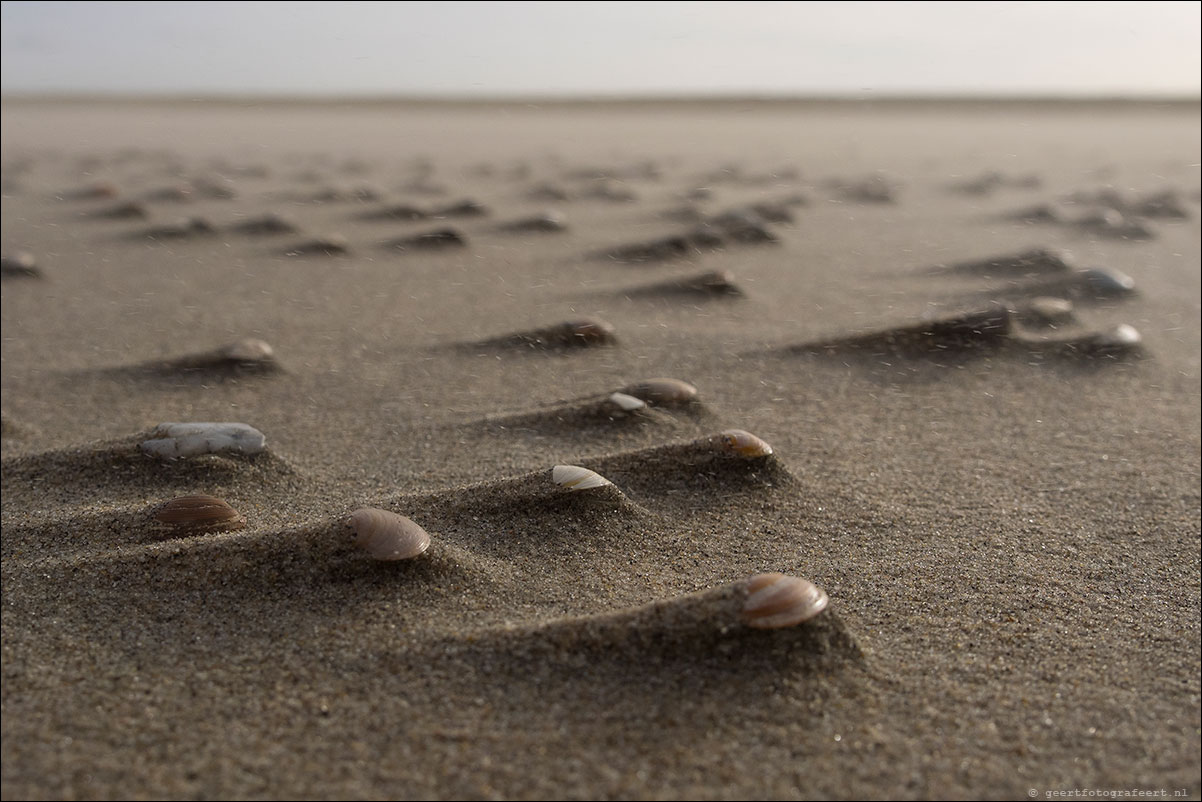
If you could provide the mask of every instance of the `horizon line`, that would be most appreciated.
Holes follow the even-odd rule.
[[[502,93],[480,94],[458,93],[374,93],[352,94],[322,93],[151,92],[5,91],[0,94],[0,102],[64,103],[77,102],[235,104],[259,103],[269,105],[308,104],[385,105],[583,105],[677,105],[700,104],[716,105],[746,103],[769,105],[801,105],[944,104],[948,105],[999,104],[1087,105],[1108,104],[1139,105],[1202,105],[1202,94],[1182,92],[1148,93],[1098,92],[1052,92],[1046,93],[1000,92],[969,94],[956,92],[784,93],[755,92],[687,93],[655,93],[641,94],[592,92],[570,93]]]

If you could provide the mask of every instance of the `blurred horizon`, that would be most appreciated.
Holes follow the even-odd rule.
[[[0,5],[0,92],[9,97],[303,100],[361,102],[756,100],[1191,99],[1202,95],[1202,4],[1196,2],[696,2],[577,2],[243,3],[9,2]]]

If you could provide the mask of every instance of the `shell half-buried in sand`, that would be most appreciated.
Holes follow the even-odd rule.
[[[180,536],[189,536],[206,533],[237,530],[245,527],[246,519],[231,506],[220,498],[202,494],[179,497],[171,500],[154,509],[153,517],[161,528]]]
[[[362,508],[353,512],[345,521],[346,528],[354,543],[376,560],[385,561],[397,561],[418,557],[428,549],[431,541],[429,534],[420,526],[410,519],[390,511],[376,508]]]
[[[743,430],[733,429],[721,432],[709,439],[718,449],[724,453],[746,459],[751,459],[765,457],[773,454],[773,449],[768,443],[755,435]]]
[[[607,486],[612,484],[608,479],[593,471],[579,466],[569,465],[559,465],[552,467],[551,478],[554,483],[570,491],[578,491]]]
[[[746,582],[747,597],[742,607],[742,617],[747,626],[758,629],[775,629],[795,626],[810,620],[826,610],[830,600],[826,592],[808,580],[777,573],[764,573],[749,578]]]
[[[680,380],[671,378],[651,378],[624,388],[620,392],[645,401],[648,405],[669,407],[682,406],[695,401],[697,396],[697,389],[692,385]]]
[[[190,423],[162,423],[151,432],[152,436],[140,444],[141,450],[148,455],[164,459],[173,459],[210,454],[236,454],[250,456],[258,454],[265,449],[265,437],[262,432],[244,423],[230,422],[215,423],[205,422]]]

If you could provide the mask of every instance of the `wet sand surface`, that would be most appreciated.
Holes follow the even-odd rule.
[[[67,798],[1006,798],[1133,788],[1199,796],[1200,398],[1199,114],[1197,105],[484,104],[3,103],[3,796]],[[749,627],[749,578],[768,571],[806,578],[830,594],[829,608],[796,628]],[[243,422],[265,434],[265,451],[158,458],[140,446],[161,423]],[[430,533],[430,548],[414,559],[380,563],[351,542],[344,521],[363,506],[403,514]],[[172,497],[218,496],[246,520],[240,529],[173,530],[154,517]],[[640,382],[663,376],[693,385],[696,398],[677,404],[630,395]],[[613,484],[575,491],[551,481],[554,465],[581,465]],[[773,453],[740,452],[722,432],[753,432]]]

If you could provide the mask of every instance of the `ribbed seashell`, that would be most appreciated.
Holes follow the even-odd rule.
[[[766,573],[753,576],[746,581],[747,596],[742,609],[742,617],[747,626],[759,629],[771,629],[791,627],[806,622],[823,612],[829,604],[829,598],[826,592],[808,580],[778,573]]]
[[[773,454],[773,449],[769,444],[760,438],[744,430],[734,429],[724,431],[710,439],[724,452],[744,458],[754,458],[765,457]]]
[[[204,532],[230,531],[244,528],[246,524],[245,518],[226,502],[219,498],[207,495],[190,495],[173,499],[158,507],[153,516],[156,521],[181,535],[198,534]]]
[[[636,397],[620,392],[615,392],[608,396],[607,401],[614,406],[623,412],[631,412],[646,408],[647,404],[642,400]]]
[[[569,465],[558,465],[553,467],[551,477],[553,482],[568,490],[577,491],[601,487],[612,484],[609,480],[593,471],[579,466]]]
[[[697,393],[697,388],[681,380],[669,378],[652,378],[624,388],[621,392],[643,400],[653,406],[678,406],[687,404],[695,400]]]
[[[139,447],[146,454],[164,459],[172,459],[214,453],[238,453],[246,455],[256,455],[265,449],[265,437],[262,432],[246,424],[233,422],[215,423],[162,423],[152,431],[152,437],[142,442]]]
[[[365,550],[376,560],[393,561],[414,558],[425,552],[430,544],[430,536],[424,529],[410,519],[390,511],[376,508],[362,508],[353,512],[346,520],[345,525],[355,544]]]

